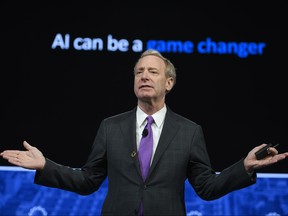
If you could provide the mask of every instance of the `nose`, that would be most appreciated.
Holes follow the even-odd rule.
[[[142,74],[141,73],[141,78],[144,79],[148,79],[149,77],[149,71],[148,70],[144,70]]]

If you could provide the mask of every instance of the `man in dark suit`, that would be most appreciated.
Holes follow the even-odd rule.
[[[186,179],[188,179],[191,185],[199,196],[205,200],[213,200],[225,195],[230,192],[254,184],[257,178],[255,170],[275,163],[288,157],[288,152],[280,154],[273,146],[268,149],[270,154],[263,159],[257,160],[254,153],[267,144],[262,144],[252,149],[247,156],[219,173],[215,173],[211,166],[202,129],[200,125],[173,112],[165,103],[165,97],[172,89],[176,82],[176,72],[173,64],[158,52],[154,50],[147,50],[141,56],[134,66],[134,91],[138,101],[137,106],[132,110],[103,120],[96,135],[89,158],[83,167],[77,169],[58,164],[44,157],[38,149],[24,141],[26,151],[8,150],[2,152],[1,156],[12,164],[26,168],[36,170],[34,183],[42,185],[72,191],[86,196],[98,190],[104,180],[108,177],[108,192],[102,210],[102,215],[154,215],[185,215],[184,188]],[[152,125],[153,139],[153,146],[150,167],[147,178],[142,178],[140,167],[141,163],[138,156],[141,137],[145,135],[146,116],[152,116],[154,120]],[[144,207],[139,214],[139,207]]]

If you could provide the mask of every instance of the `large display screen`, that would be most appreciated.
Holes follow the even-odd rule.
[[[218,172],[242,158],[254,147],[262,143],[280,143],[278,150],[282,152],[287,151],[287,85],[286,80],[287,36],[285,29],[285,15],[280,11],[273,16],[268,16],[265,12],[232,8],[223,11],[181,7],[174,8],[130,7],[91,7],[77,11],[61,10],[23,10],[3,26],[8,43],[3,41],[4,64],[10,65],[4,71],[3,94],[1,104],[4,109],[1,114],[1,122],[2,126],[0,151],[7,149],[23,149],[22,144],[24,140],[39,148],[45,156],[61,164],[77,167],[84,165],[99,125],[102,119],[135,108],[137,101],[133,89],[133,67],[141,52],[149,48],[158,49],[162,54],[173,62],[177,71],[177,82],[173,90],[166,96],[166,103],[174,111],[202,125],[213,168]],[[261,170],[265,173],[287,173],[287,160]],[[7,166],[8,162],[0,158],[0,165]]]

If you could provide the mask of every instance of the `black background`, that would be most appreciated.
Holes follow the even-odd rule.
[[[202,125],[213,168],[218,172],[243,157],[254,147],[262,143],[280,143],[279,152],[288,151],[287,122],[287,50],[286,16],[284,10],[265,10],[230,7],[220,10],[184,7],[122,7],[113,5],[100,7],[86,5],[78,7],[54,10],[50,8],[26,9],[18,8],[2,19],[2,48],[3,62],[1,91],[3,95],[1,101],[3,110],[1,118],[2,132],[0,150],[9,149],[22,149],[23,139],[39,148],[45,156],[61,164],[78,167],[85,162],[100,122],[103,118],[134,108],[137,101],[133,91],[133,67],[140,54],[132,52],[84,51],[51,49],[56,33],[69,34],[74,37],[106,38],[109,33],[118,39],[126,39],[131,42],[135,39],[141,39],[144,43],[150,39],[163,40],[177,40],[198,42],[210,36],[214,41],[263,42],[267,44],[263,55],[240,58],[235,55],[162,53],[173,62],[177,70],[177,84],[166,99],[167,105],[174,111]],[[264,168],[260,172],[286,173],[288,162],[282,161],[270,167]],[[5,161],[0,158],[0,165],[10,165]]]

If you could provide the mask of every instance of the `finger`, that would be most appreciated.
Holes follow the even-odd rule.
[[[24,149],[31,150],[33,148],[27,141],[23,141],[23,146],[26,148]]]
[[[274,155],[278,154],[278,150],[277,149],[273,147],[269,147],[267,150],[268,154],[272,153],[272,155]]]
[[[7,159],[9,163],[16,165],[19,165],[19,159],[17,158],[10,158],[8,159]]]
[[[6,157],[17,157],[15,156],[19,155],[20,151],[18,150],[6,150],[2,152],[1,155],[2,156],[5,158]]]
[[[262,144],[254,148],[255,151],[257,151],[266,146],[268,145],[265,143]]]
[[[287,156],[284,152],[283,154],[278,154],[273,156],[273,160],[274,159],[278,161],[284,160],[288,155]]]

